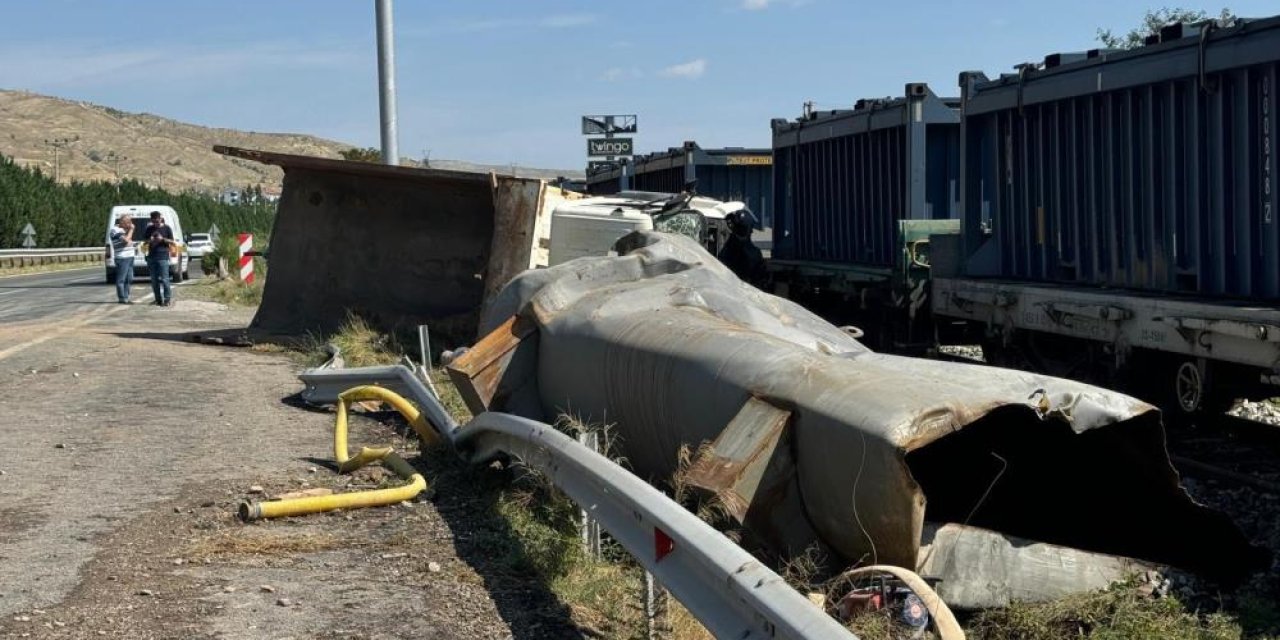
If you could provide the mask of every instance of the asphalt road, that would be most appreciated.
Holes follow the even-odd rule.
[[[46,320],[57,320],[116,303],[114,287],[105,282],[104,267],[95,263],[94,267],[25,275],[0,277],[0,324]],[[144,277],[135,280],[132,297],[138,303],[151,302],[149,280]],[[192,281],[203,277],[198,260],[193,260],[189,268]],[[175,291],[175,299],[181,296]]]

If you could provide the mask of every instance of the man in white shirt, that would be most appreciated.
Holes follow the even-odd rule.
[[[119,304],[133,304],[130,298],[134,272],[133,268],[136,249],[133,237],[134,226],[131,217],[123,214],[117,221],[116,225],[111,228],[109,236],[113,252],[115,268],[115,285]]]

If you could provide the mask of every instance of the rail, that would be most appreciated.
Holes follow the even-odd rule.
[[[81,262],[90,263],[100,260],[104,254],[106,247],[72,247],[70,248],[42,248],[0,249],[0,267],[24,267],[48,264]]]
[[[0,257],[25,256],[99,256],[107,249],[103,247],[62,247],[60,248],[0,248]]]
[[[852,633],[784,582],[782,578],[729,539],[647,483],[604,456],[543,423],[497,412],[483,413],[459,427],[440,402],[410,370],[400,365],[347,370],[311,369],[299,375],[306,387],[302,398],[312,402],[334,402],[340,392],[358,384],[375,384],[403,392],[420,406],[433,425],[458,452],[473,462],[483,462],[506,455],[514,457],[545,474],[553,483],[596,520],[653,575],[716,637],[741,638],[856,638]]]

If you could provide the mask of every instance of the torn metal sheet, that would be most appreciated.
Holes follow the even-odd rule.
[[[875,354],[844,332],[794,304],[744,284],[693,242],[657,232],[636,232],[618,241],[618,257],[585,258],[520,275],[496,297],[481,326],[487,332],[515,315],[532,322],[537,332],[520,342],[502,374],[503,397],[493,407],[548,421],[565,412],[591,422],[613,424],[626,458],[638,474],[658,483],[671,479],[680,449],[715,441],[753,397],[790,412],[789,446],[799,490],[796,501],[818,538],[848,560],[915,566],[924,521],[963,522],[1027,539],[1167,563],[1223,577],[1238,577],[1262,559],[1224,515],[1190,501],[1166,455],[1158,411],[1139,400],[1088,385],[1013,370]]]
[[[937,580],[936,591],[950,607],[964,609],[977,609],[1008,606],[1011,602],[1043,602],[1082,592],[1105,589],[1115,582],[1158,567],[1138,560],[1027,540],[983,529],[955,524],[938,525],[926,523],[916,570],[920,575]]]

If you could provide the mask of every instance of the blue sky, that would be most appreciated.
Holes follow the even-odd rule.
[[[858,2],[834,0],[655,0],[643,2],[474,0],[459,1],[398,0],[395,5],[401,155],[502,163],[576,169],[586,161],[578,116],[589,113],[638,113],[637,150],[645,152],[696,140],[704,146],[769,146],[769,119],[797,116],[805,99],[823,108],[849,107],[857,98],[901,94],[905,82],[926,81],[941,95],[954,95],[957,72],[975,68],[993,74],[1052,52],[1093,48],[1097,27],[1130,28],[1153,3],[1112,0],[1078,0],[1072,4],[1018,1],[945,2],[930,0]],[[366,146],[378,145],[373,2],[367,0],[6,0],[0,8],[0,88],[27,90],[161,115],[208,126],[308,133]],[[1262,16],[1277,12],[1274,0],[1231,3],[1236,15]],[[1221,6],[1195,6],[1216,14]]]

